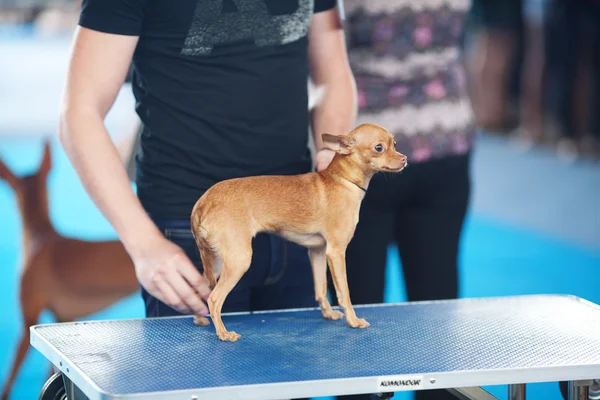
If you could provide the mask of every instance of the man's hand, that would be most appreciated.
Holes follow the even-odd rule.
[[[315,163],[317,171],[321,171],[328,167],[332,160],[335,154],[336,153],[332,150],[325,148],[326,149],[322,149],[316,153],[315,158]]]
[[[209,313],[205,303],[211,291],[205,277],[200,274],[180,247],[166,239],[160,238],[154,243],[148,243],[147,247],[132,255],[138,279],[144,288],[152,295],[167,305],[181,313],[205,316]]]

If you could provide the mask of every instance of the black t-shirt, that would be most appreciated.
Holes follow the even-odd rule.
[[[137,157],[137,193],[144,207],[155,218],[189,218],[192,207],[202,193],[216,182],[230,178],[253,175],[294,174],[310,171],[312,165],[308,145],[309,122],[307,84],[308,74],[308,30],[312,14],[333,8],[337,0],[83,0],[79,24],[86,28],[116,34],[141,36],[133,58],[132,86],[136,101],[136,110],[143,123],[140,152]]]

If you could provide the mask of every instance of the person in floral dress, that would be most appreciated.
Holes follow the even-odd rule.
[[[407,296],[410,301],[457,298],[459,293],[458,280],[458,257],[460,240],[471,192],[470,163],[475,127],[461,55],[463,28],[471,4],[465,0],[343,0],[349,60],[357,85],[359,104],[358,123],[377,123],[395,134],[397,150],[408,156],[408,167],[400,174],[377,174],[371,181],[361,207],[358,225],[346,254],[348,280],[353,304],[370,304],[384,302],[384,284],[397,286],[398,282],[385,282],[388,244],[392,243],[398,247],[405,279]],[[435,390],[416,392],[416,399],[454,399],[448,392]],[[346,396],[342,399],[369,399],[369,396]]]

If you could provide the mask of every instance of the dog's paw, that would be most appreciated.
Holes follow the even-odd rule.
[[[237,332],[231,332],[225,331],[225,332],[218,334],[219,339],[223,341],[235,342],[238,341],[241,337],[241,335],[236,333]]]
[[[354,321],[348,322],[348,325],[353,328],[365,328],[370,326],[370,322],[369,324],[365,319],[359,318],[358,318]]]
[[[197,326],[208,326],[210,323],[208,319],[208,318],[196,315],[195,314],[193,322]]]
[[[336,310],[331,310],[333,311],[325,312],[323,314],[324,318],[328,320],[339,320],[343,318],[344,316],[345,315],[341,312]]]

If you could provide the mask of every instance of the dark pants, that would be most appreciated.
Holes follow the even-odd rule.
[[[316,307],[311,265],[306,248],[300,246],[277,237],[265,234],[258,234],[253,241],[253,254],[250,268],[227,297],[223,306],[222,312],[239,312],[311,307]],[[180,246],[198,269],[203,271],[200,255],[190,229],[190,221],[154,221],[168,239]],[[142,288],[142,296],[145,301],[146,317],[160,317],[181,315],[177,311],[169,307],[152,296]]]
[[[384,284],[396,286],[397,282],[385,282],[388,246],[391,242],[398,247],[409,301],[458,298],[458,282],[457,261],[461,232],[470,197],[470,156],[456,156],[408,166],[406,170],[397,176],[378,174],[373,178],[361,207],[358,226],[346,253],[347,275],[352,304],[369,304],[384,302]],[[456,399],[445,391],[416,391],[416,399]],[[339,399],[369,399],[369,396],[344,396]]]
[[[548,10],[547,47],[550,87],[548,91],[551,103],[550,107],[557,116],[566,137],[577,139],[588,131],[600,137],[600,124],[598,116],[594,111],[599,103],[600,93],[600,80],[597,75],[600,70],[600,52],[598,48],[600,37],[600,28],[596,22],[600,16],[600,7],[592,2],[567,0],[552,0]],[[587,120],[581,120],[574,102],[578,101],[577,94],[578,81],[583,79],[580,75],[582,66],[591,68],[590,95],[590,103],[589,114],[582,114]]]

